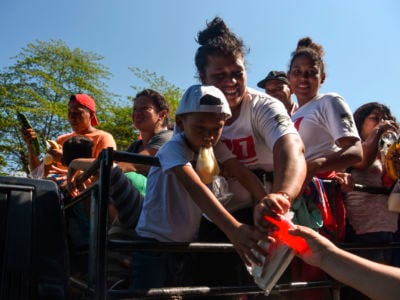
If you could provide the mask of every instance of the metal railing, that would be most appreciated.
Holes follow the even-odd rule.
[[[100,170],[98,180],[70,203],[64,206],[64,210],[90,197],[90,228],[89,251],[88,280],[87,284],[71,277],[71,285],[86,292],[89,298],[98,300],[107,299],[149,299],[153,298],[160,299],[175,296],[183,296],[187,295],[196,296],[220,295],[257,294],[264,293],[256,285],[244,286],[219,286],[171,287],[132,291],[109,289],[107,285],[108,264],[107,255],[109,251],[129,252],[134,251],[195,252],[217,252],[222,253],[235,251],[231,243],[165,243],[143,242],[128,240],[109,239],[107,235],[108,225],[108,210],[110,186],[110,172],[114,161],[120,161],[159,166],[158,158],[118,151],[109,148],[102,151],[91,167],[80,176],[80,180],[84,181]],[[342,284],[334,280],[325,281],[278,283],[273,289],[271,294],[291,292],[299,290],[321,288],[332,288],[334,299],[340,299],[340,290]],[[374,244],[366,245],[341,243],[337,246],[349,251],[389,248],[400,248],[400,243],[395,243],[382,245]],[[368,188],[358,185],[355,190],[368,192]]]

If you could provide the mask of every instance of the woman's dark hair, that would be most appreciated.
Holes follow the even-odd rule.
[[[325,65],[323,60],[324,52],[323,48],[321,45],[314,43],[310,37],[305,37],[303,38],[302,38],[298,41],[296,49],[291,54],[291,58],[289,66],[289,71],[291,70],[293,62],[296,58],[301,56],[305,56],[311,59],[313,63],[314,63],[320,67],[320,70],[323,75],[325,72]]]
[[[163,110],[167,110],[167,115],[164,119],[162,126],[168,126],[169,122],[168,114],[169,110],[169,106],[164,96],[157,92],[151,89],[144,89],[136,94],[135,98],[133,100],[134,103],[137,98],[144,96],[151,98],[157,112],[159,112]]]
[[[93,158],[93,141],[83,136],[74,136],[69,138],[64,142],[62,147],[63,151],[62,161],[65,166],[68,166],[72,160],[79,158]]]
[[[367,116],[369,116],[372,112],[373,111],[377,109],[382,116],[385,120],[391,120],[396,122],[396,117],[392,115],[391,111],[390,110],[386,105],[376,102],[371,102],[364,104],[357,109],[353,114],[356,126],[359,133],[361,133],[362,129],[362,126]]]
[[[249,51],[245,47],[243,41],[230,31],[224,22],[220,17],[215,17],[211,22],[207,22],[207,27],[203,30],[198,32],[196,41],[200,46],[197,50],[195,56],[195,63],[199,73],[205,73],[205,68],[207,65],[209,55],[221,55],[237,57],[240,56],[244,57],[244,55]]]

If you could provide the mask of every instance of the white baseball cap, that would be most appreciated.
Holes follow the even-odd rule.
[[[186,90],[179,103],[179,105],[176,111],[176,115],[197,112],[220,113],[225,114],[227,119],[231,117],[231,111],[228,103],[222,91],[215,87],[210,85],[193,85]]]

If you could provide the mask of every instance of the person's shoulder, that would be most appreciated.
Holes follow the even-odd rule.
[[[182,148],[182,146],[185,146],[185,142],[182,133],[178,133],[173,135],[172,136],[168,141],[167,140],[164,144],[160,149],[159,152],[161,151],[165,152],[166,151],[176,150],[174,149]]]
[[[184,138],[183,133],[178,133],[173,135],[173,137],[164,144],[158,151],[156,155],[160,160],[164,167],[167,166],[181,165],[185,164],[193,159],[194,153],[187,144]]]
[[[333,101],[337,100],[341,101],[345,101],[343,97],[339,94],[335,92],[328,92],[330,93],[319,94],[320,100],[327,101]]]
[[[63,134],[59,136],[56,138],[56,142],[61,145],[69,138],[78,135],[74,132],[70,132],[70,133]]]
[[[109,132],[105,131],[101,129],[97,129],[94,133],[98,135],[110,136],[113,137],[113,135]]]
[[[170,139],[173,135],[173,130],[165,129],[167,130],[163,130],[156,134],[159,136]]]
[[[279,100],[263,92],[255,90],[251,88],[247,88],[247,94],[254,111],[258,111],[269,112],[276,114],[287,113],[287,111],[283,103]]]
[[[97,136],[104,140],[111,141],[115,142],[114,136],[110,133],[106,131],[100,129],[96,129],[92,134],[92,136]]]
[[[246,91],[247,97],[254,105],[259,104],[257,105],[271,104],[278,103],[282,103],[279,100],[269,95],[264,92],[256,90],[252,88],[247,87]]]
[[[125,151],[128,152],[134,153],[136,152],[135,150],[137,147],[142,141],[140,140],[136,140],[134,141],[129,145]]]
[[[246,90],[246,94],[249,101],[257,102],[260,101],[267,101],[273,98],[264,92],[253,89],[255,88],[247,87]]]

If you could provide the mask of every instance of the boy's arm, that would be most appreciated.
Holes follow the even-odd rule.
[[[266,193],[262,184],[256,175],[252,172],[235,158],[231,158],[223,162],[223,168],[227,171],[229,175],[235,177],[247,191],[249,191],[253,197],[257,201],[261,200],[266,194]]]
[[[252,248],[262,251],[257,245],[257,241],[266,238],[258,233],[253,231],[251,227],[239,222],[227,211],[210,190],[201,180],[191,165],[188,165],[174,167],[172,170],[188,192],[193,200],[199,207],[228,237],[245,263],[250,263],[247,258],[247,257],[256,262],[258,260],[250,250]]]

